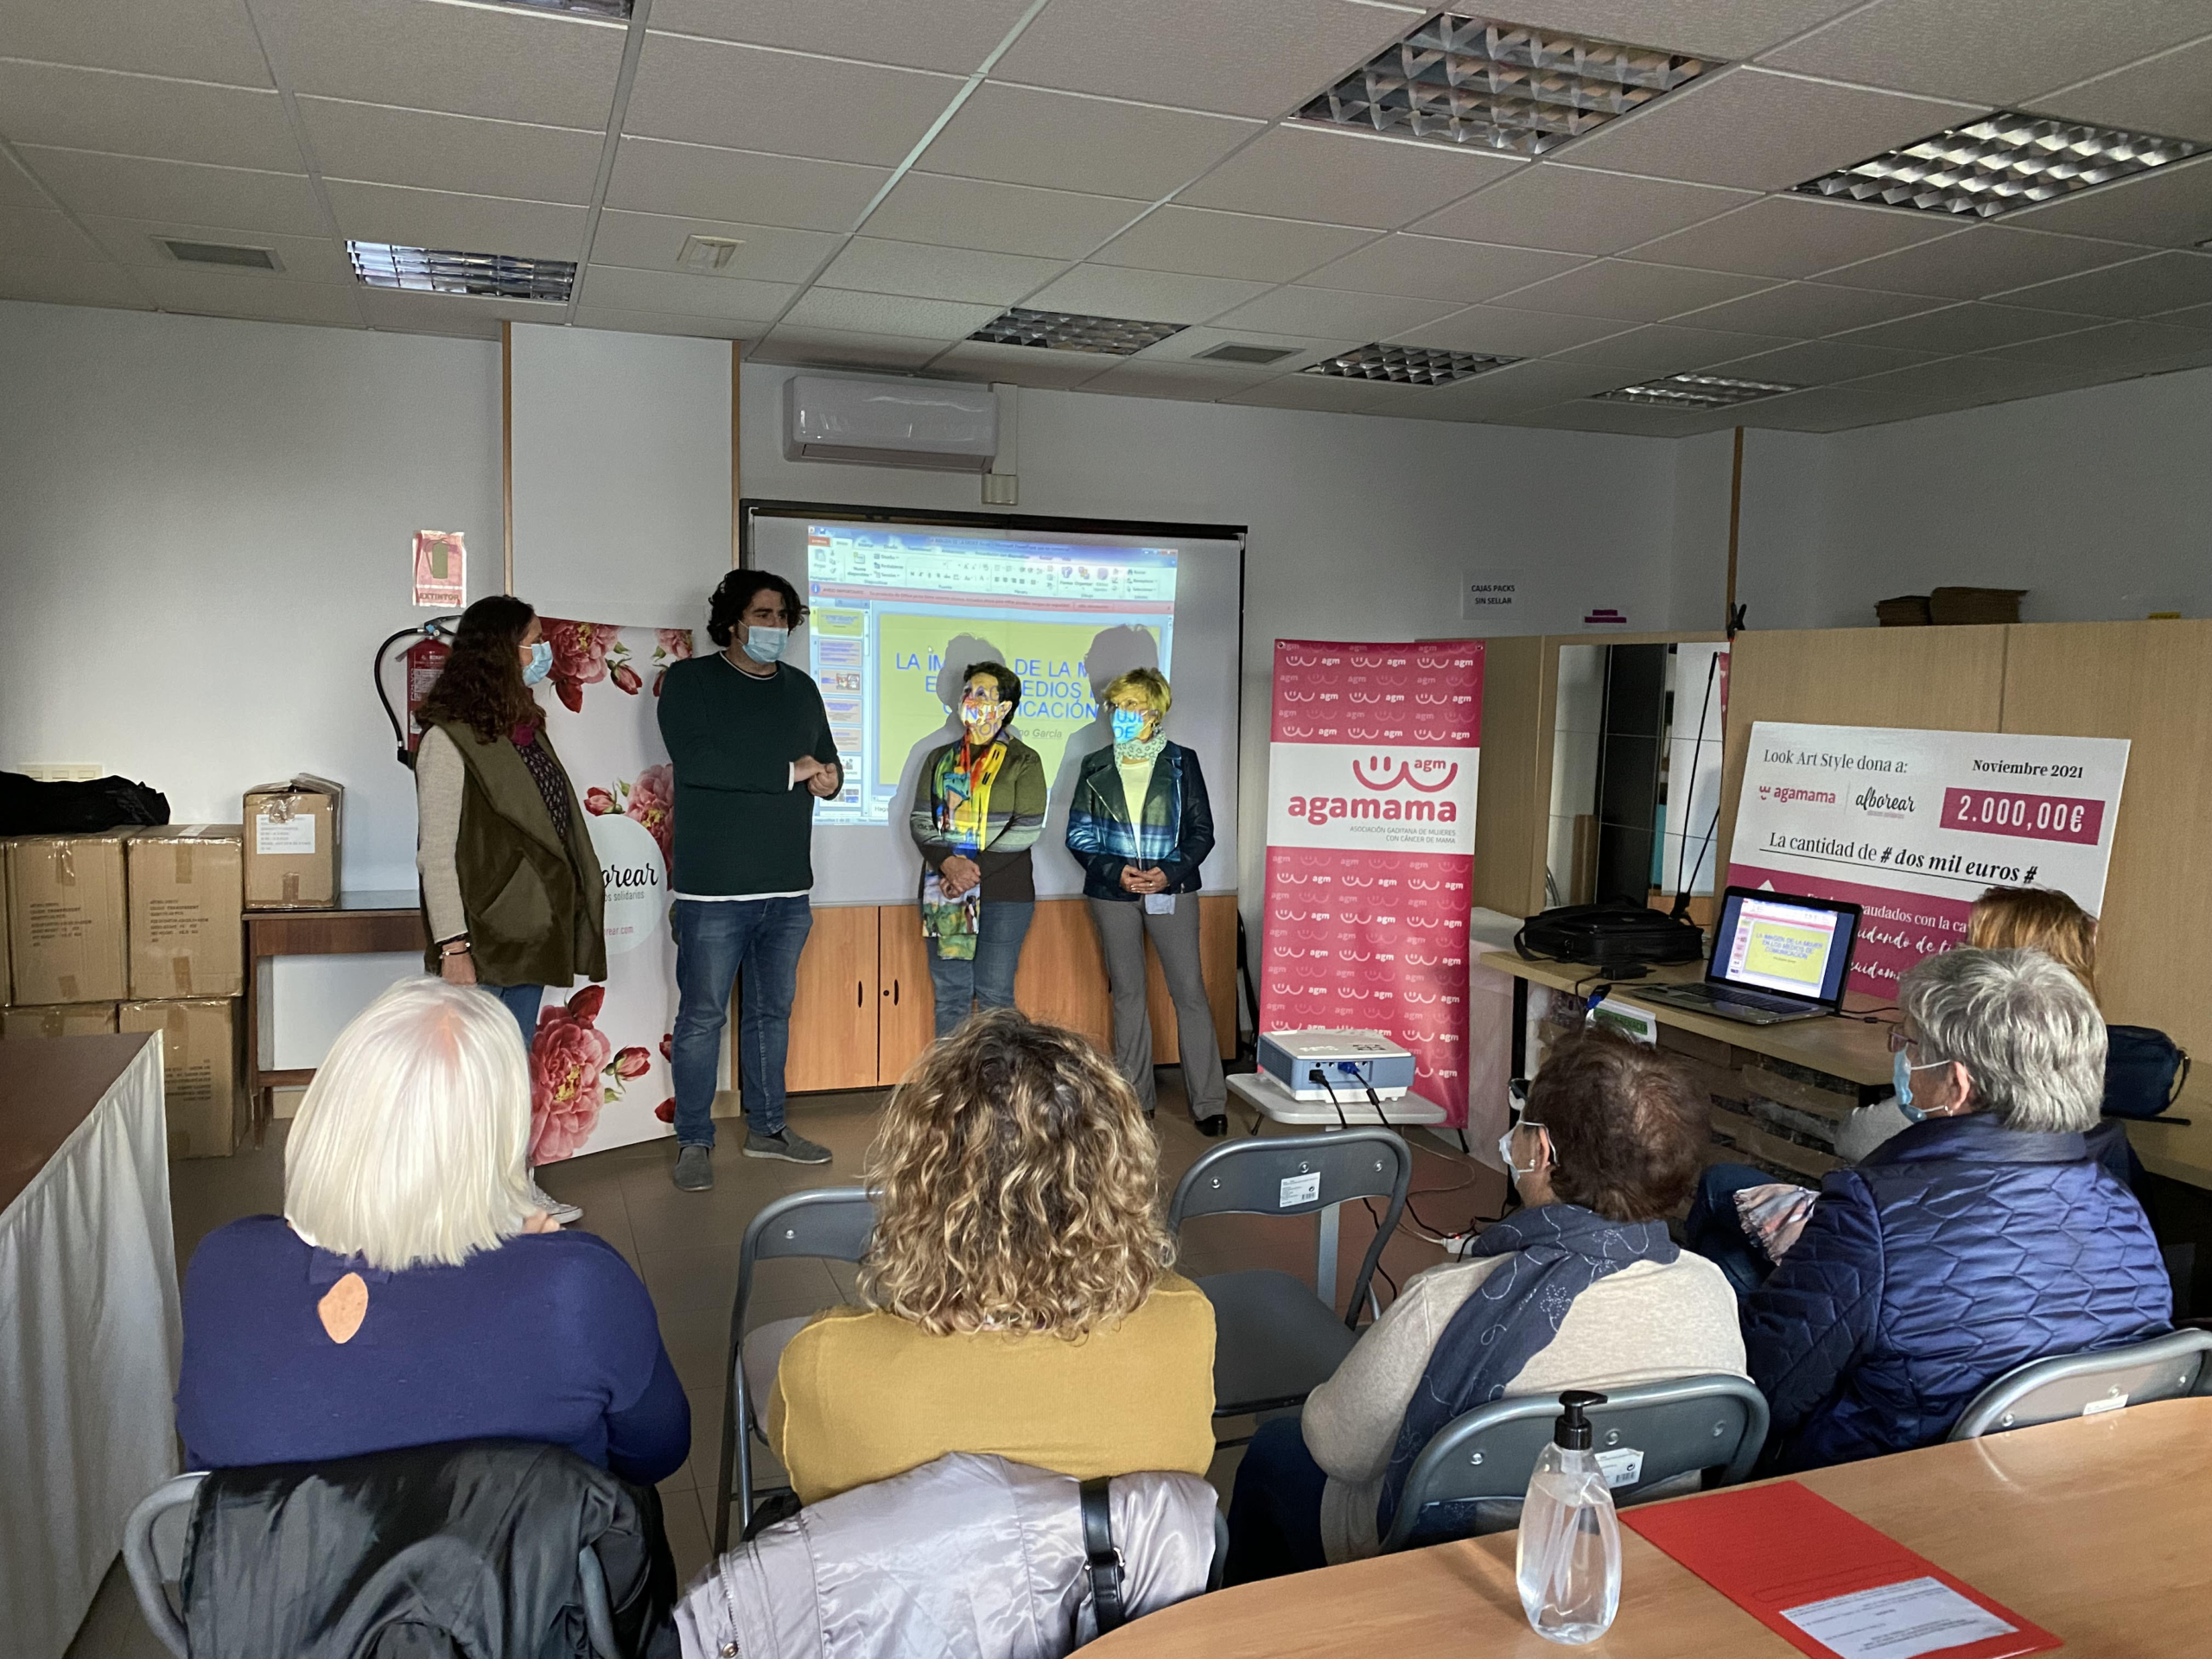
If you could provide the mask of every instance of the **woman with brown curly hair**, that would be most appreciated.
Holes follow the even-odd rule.
[[[477,601],[461,617],[448,658],[420,709],[425,728],[415,764],[418,796],[418,868],[429,944],[425,967],[448,982],[491,989],[512,1013],[529,1049],[545,988],[607,977],[603,925],[604,880],[574,786],[544,734],[544,714],[530,690],[550,671],[552,652],[532,607],[509,595]],[[563,1224],[581,1218],[581,1210],[540,1193],[538,1202]]]
[[[768,1436],[804,1503],[902,1473],[954,1451],[990,1454],[1081,1478],[1144,1471],[1205,1472],[1212,1457],[1214,1316],[1202,1292],[1169,1270],[1174,1248],[1158,1212],[1156,1144],[1133,1091],[1103,1056],[1081,1037],[1004,1010],[985,1010],[927,1052],[892,1096],[868,1167],[879,1217],[859,1283],[868,1306],[834,1309],[805,1325],[784,1350],[768,1408]]]

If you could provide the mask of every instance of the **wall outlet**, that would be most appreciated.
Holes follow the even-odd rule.
[[[43,783],[90,781],[106,775],[98,765],[92,763],[26,763],[20,769],[22,772],[36,781]]]

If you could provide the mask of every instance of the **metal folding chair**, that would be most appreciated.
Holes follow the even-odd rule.
[[[142,1613],[154,1636],[178,1659],[189,1659],[188,1635],[181,1609],[171,1597],[170,1586],[181,1584],[192,1513],[207,1471],[188,1472],[166,1482],[138,1503],[126,1521],[122,1549],[126,1569]],[[581,1598],[594,1659],[626,1659],[618,1648],[604,1570],[594,1549],[587,1544],[578,1558]]]
[[[746,1324],[755,1267],[760,1261],[804,1257],[858,1262],[866,1252],[876,1217],[867,1190],[855,1186],[800,1192],[774,1201],[756,1215],[743,1236],[731,1324],[715,1518],[715,1549],[718,1556],[729,1547],[729,1512],[734,1495],[747,1522],[755,1508],[752,1440],[763,1433],[756,1382],[772,1382],[773,1361],[791,1332],[766,1326],[748,1333]],[[783,1322],[796,1329],[802,1320]]]
[[[1606,1390],[1608,1402],[1586,1413],[1618,1504],[1637,1502],[1638,1494],[1693,1472],[1702,1473],[1707,1488],[1738,1484],[1748,1477],[1767,1437],[1770,1408],[1757,1388],[1744,1377],[1721,1374],[1690,1376]],[[1382,1548],[1385,1553],[1483,1531],[1510,1529],[1514,1521],[1482,1525],[1474,1503],[1523,1499],[1539,1452],[1550,1440],[1560,1408],[1554,1395],[1535,1395],[1491,1401],[1454,1419],[1428,1443],[1413,1465]]]
[[[2149,1402],[2212,1392],[2212,1331],[2183,1329],[2124,1347],[2096,1352],[2056,1356],[2016,1366],[1984,1387],[1969,1403],[1945,1438],[1952,1442]]]
[[[1389,1210],[1363,1259],[1343,1316],[1333,1309],[1334,1286],[1307,1287],[1299,1278],[1274,1269],[1249,1269],[1204,1276],[1196,1281],[1212,1304],[1216,1315],[1215,1414],[1219,1417],[1295,1406],[1332,1374],[1357,1340],[1358,1319],[1382,1251],[1404,1211],[1413,1160],[1406,1143],[1389,1129],[1363,1126],[1313,1136],[1233,1141],[1211,1150],[1179,1181],[1168,1211],[1168,1229],[1179,1236],[1185,1221],[1196,1216],[1229,1213],[1304,1216],[1357,1198],[1387,1198]]]

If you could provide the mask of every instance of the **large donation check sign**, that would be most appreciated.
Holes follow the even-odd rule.
[[[1728,872],[1729,884],[1853,901],[1864,908],[1849,988],[1893,1000],[1899,975],[1924,956],[1963,944],[1971,902],[1992,886],[2045,887],[2063,891],[2093,915],[2100,912],[2130,745],[2126,740],[1760,723],[1752,728]]]
[[[1352,645],[1281,640],[1275,649],[1264,937],[1259,1021],[1262,1032],[1338,1027],[1382,1032],[1416,1056],[1415,1092],[1447,1109],[1452,1125],[1464,1125],[1467,1106],[1468,944],[1483,658],[1481,644]]]

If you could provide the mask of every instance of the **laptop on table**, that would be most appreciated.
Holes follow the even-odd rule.
[[[1726,890],[1705,979],[1702,983],[1632,988],[1634,997],[1756,1025],[1770,1025],[1839,1013],[1862,912],[1855,903],[1732,887]]]

